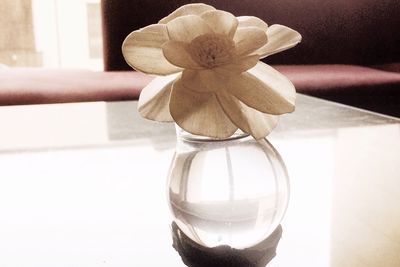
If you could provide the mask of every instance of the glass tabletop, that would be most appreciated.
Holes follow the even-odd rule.
[[[48,266],[185,266],[173,245],[172,219],[166,199],[166,180],[176,141],[174,125],[152,122],[140,118],[136,110],[137,102],[102,102],[0,107],[0,267]],[[315,266],[320,267],[367,266],[400,266],[400,127],[400,120],[393,118],[310,97],[299,95],[295,113],[282,116],[279,126],[268,138],[281,155],[288,169],[291,191],[289,206],[280,228],[276,255],[267,266]]]

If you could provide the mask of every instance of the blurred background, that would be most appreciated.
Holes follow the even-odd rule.
[[[100,0],[0,0],[0,64],[12,67],[35,67],[58,68],[75,68],[97,70],[103,70],[102,49],[102,39],[100,5]]]

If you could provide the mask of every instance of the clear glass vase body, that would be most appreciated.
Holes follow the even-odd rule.
[[[256,141],[251,137],[241,134],[236,134],[227,139],[218,140],[191,135],[178,128],[176,151],[172,162],[168,179],[168,193],[170,208],[177,226],[190,238],[200,245],[207,247],[214,247],[224,245],[238,249],[244,249],[257,244],[266,238],[274,231],[281,221],[286,210],[289,196],[289,183],[286,169],[280,155],[266,139]]]

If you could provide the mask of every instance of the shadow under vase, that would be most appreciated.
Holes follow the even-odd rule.
[[[237,249],[226,246],[219,246],[210,248],[202,246],[192,240],[183,233],[179,228],[175,222],[173,222],[172,227],[173,247],[179,254],[185,264],[190,267],[224,267],[228,266],[233,267],[264,267],[275,257],[278,244],[282,235],[282,228],[280,224],[271,235],[259,243],[251,247],[244,249]]]

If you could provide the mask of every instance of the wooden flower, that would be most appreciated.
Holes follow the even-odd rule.
[[[179,8],[156,24],[147,26],[128,35],[122,46],[123,55],[130,66],[145,73],[160,75],[144,88],[140,96],[138,110],[143,117],[158,121],[174,121],[182,128],[190,133],[217,138],[225,138],[231,136],[238,128],[258,139],[266,137],[277,124],[277,115],[294,111],[296,93],[293,84],[283,75],[271,67],[259,61],[259,59],[295,46],[301,39],[301,34],[289,28],[281,25],[268,26],[265,22],[258,18],[250,16],[236,17],[229,13],[204,4],[189,4]]]

